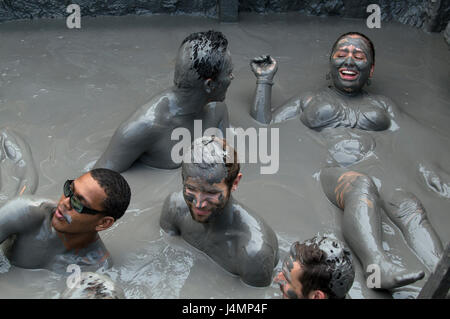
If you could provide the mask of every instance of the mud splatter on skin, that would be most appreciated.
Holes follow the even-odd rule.
[[[287,256],[284,260],[282,270],[284,275],[288,282],[290,282],[292,281],[291,274],[293,268],[294,268],[292,256]]]
[[[364,38],[357,36],[347,36],[339,41],[333,49],[333,53],[330,59],[330,72],[335,87],[343,92],[350,93],[354,93],[359,92],[366,83],[370,76],[371,68],[374,62],[374,57],[367,42]],[[354,80],[347,80],[341,77],[340,72],[341,68],[345,70],[355,72],[356,76]]]
[[[72,220],[72,217],[70,215],[62,213],[63,217],[64,217],[68,224],[71,224]]]
[[[40,176],[46,178],[39,187],[41,195],[50,198],[55,195],[47,180],[62,180],[83,170],[86,165],[96,161],[117,123],[131,115],[129,107],[140,105],[155,93],[172,84],[173,69],[170,63],[175,57],[179,43],[189,33],[216,27],[216,23],[198,17],[174,16],[114,17],[115,32],[106,33],[102,31],[111,26],[110,18],[98,17],[90,21],[93,27],[84,29],[83,33],[62,33],[59,20],[34,21],[39,30],[26,21],[2,24],[1,69],[9,74],[2,79],[12,82],[2,88],[1,124],[15,127],[24,134],[39,162]],[[329,52],[338,34],[360,28],[361,20],[307,17],[296,14],[288,14],[282,18],[268,14],[260,23],[248,15],[241,15],[239,25],[221,25],[233,48],[241,52],[234,57],[238,67],[236,81],[230,88],[226,100],[232,125],[245,128],[257,125],[248,115],[248,105],[255,87],[246,59],[267,51],[267,43],[274,45],[271,54],[279,58],[279,80],[273,88],[273,105],[278,106],[293,95],[324,86]],[[237,195],[291,242],[296,238],[321,230],[332,222],[330,216],[340,221],[341,214],[324,199],[320,185],[313,182],[307,188],[305,182],[322,167],[323,147],[311,138],[310,129],[296,121],[280,124],[280,174],[263,177],[249,166]],[[382,29],[368,32],[381,54],[377,61],[374,84],[369,90],[383,94],[393,99],[400,109],[419,121],[436,125],[438,131],[448,135],[448,94],[442,80],[448,72],[448,52],[440,37],[386,21]],[[423,153],[432,158],[449,158],[431,151],[445,148],[437,134],[425,136],[415,127],[399,122],[401,129],[394,135],[405,136],[400,142],[408,148],[382,148],[392,140],[390,134],[368,132],[377,138],[377,155],[380,161],[369,164],[385,190],[409,185],[423,203],[444,242],[449,241],[449,201],[422,187],[414,177],[418,166],[411,162]],[[160,236],[160,228],[151,223],[148,228],[139,226],[149,221],[146,208],[156,216],[160,209],[150,208],[174,189],[181,190],[178,171],[158,171],[139,165],[127,174],[136,191],[133,195],[138,215],[133,213],[124,215],[125,222],[111,232],[108,241],[114,246],[116,271],[128,272],[127,263],[121,256],[141,257],[137,252],[153,247],[147,243]],[[279,288],[250,289],[203,261],[202,257],[196,257],[194,264],[183,265],[183,270],[189,274],[189,279],[181,282],[179,287],[160,285],[138,293],[141,299],[165,295],[166,289],[171,298],[195,296],[206,298],[272,298],[278,294]],[[29,272],[17,269],[12,273],[1,275],[0,286],[10,286],[9,290],[0,292],[1,298],[34,298],[50,291],[52,286],[44,286],[47,273],[35,271],[27,288],[19,285],[14,273],[29,276]],[[384,237],[396,254],[400,253],[402,262],[413,266],[419,263],[401,238],[393,235]],[[361,272],[351,296],[358,298],[392,298],[387,292],[368,290]],[[141,279],[168,278],[177,274],[173,266],[164,268],[164,273],[141,274]],[[46,84],[49,92],[33,99],[33,91],[39,88],[23,79],[33,79],[38,74],[37,83]],[[127,292],[135,291],[135,286],[130,278],[121,278]],[[424,59],[418,54],[425,43],[433,59]],[[87,80],[104,92],[91,92],[85,88]],[[97,70],[96,75],[85,80],[71,75],[89,75],[90,70]],[[255,187],[267,182],[277,183],[280,187],[266,185],[255,192]],[[13,101],[23,101],[22,116],[15,116],[20,106]],[[28,57],[20,52],[26,47],[36,53]],[[20,76],[10,75],[17,56],[16,67]],[[421,153],[426,139],[430,151]],[[301,40],[306,37],[320,40],[307,43]],[[422,282],[412,285],[413,290],[420,289]],[[286,46],[286,39],[279,35],[289,35],[290,43]],[[283,187],[291,180],[289,193]],[[339,233],[343,227],[338,223],[334,226]],[[403,174],[395,171],[400,167],[405,168]],[[67,101],[63,109],[58,101]],[[392,160],[385,166],[386,155]],[[86,153],[81,159],[79,149]],[[116,89],[108,89],[108,85],[115,85]],[[62,62],[62,57],[71,58]],[[151,27],[142,28],[143,23]]]
[[[200,80],[205,80],[209,78],[215,80],[220,72],[222,68],[224,60],[224,56],[227,49],[228,43],[227,39],[221,34],[211,30],[206,32],[201,32],[192,34],[183,41],[182,46],[186,43],[191,43],[192,48],[191,59],[193,62],[192,67],[198,74]]]
[[[333,234],[329,234],[324,237],[317,236],[312,239],[305,242],[305,245],[315,245],[325,253],[325,261],[329,266],[329,271],[332,275],[329,285],[329,289],[339,298],[344,298],[353,283],[355,276],[354,268],[352,262],[351,253],[349,249],[341,244]]]
[[[229,199],[230,195],[230,189],[228,189],[228,193],[225,197],[222,190],[201,178],[196,178],[188,177],[188,180],[183,183],[183,196],[189,209],[191,215],[193,219],[198,221],[193,210],[193,206],[199,209],[203,208],[209,210],[211,213],[207,219],[201,222],[210,222],[212,218],[217,218],[221,214]],[[191,183],[195,180],[195,184]],[[203,205],[206,201],[206,206]]]
[[[96,273],[90,272],[82,272],[80,280],[79,285],[73,288],[69,288],[64,291],[61,296],[62,299],[121,299],[125,298],[124,293],[121,287],[120,287],[107,276]]]

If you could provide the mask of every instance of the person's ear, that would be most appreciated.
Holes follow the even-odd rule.
[[[238,174],[233,182],[232,186],[231,191],[235,191],[237,188],[240,181],[242,177],[242,173],[238,173]]]
[[[209,78],[204,81],[204,89],[209,95],[214,89],[214,84],[212,79],[210,78]]]
[[[114,224],[115,220],[113,217],[109,216],[103,216],[98,222],[95,228],[97,232],[105,230],[109,228]]]
[[[309,299],[327,299],[327,296],[323,291],[319,290],[316,290],[312,291],[309,295]]]
[[[374,71],[374,66],[376,65],[372,64],[370,71],[369,77],[370,79],[373,75]]]

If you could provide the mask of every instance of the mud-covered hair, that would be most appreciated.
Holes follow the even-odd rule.
[[[175,69],[174,84],[178,87],[192,87],[197,83],[209,79],[215,80],[222,70],[228,45],[228,41],[222,33],[214,30],[208,30],[210,31],[193,33],[184,39],[180,47]]]
[[[224,179],[225,182],[230,189],[240,170],[240,164],[239,164],[236,150],[228,144],[226,140],[215,136],[205,136],[194,140],[194,141],[186,154],[182,164],[182,177],[184,182],[187,177],[186,171],[187,165],[192,165],[198,169],[211,170],[219,170],[224,168],[226,172]]]
[[[365,35],[361,33],[353,31],[354,32],[349,32],[345,33],[338,37],[338,38],[333,45],[330,54],[330,59],[332,58],[333,54],[334,51],[339,41],[345,37],[355,35],[360,37],[366,41],[366,42],[369,46],[371,52],[372,60],[372,65],[376,64],[375,63],[375,48],[373,42]]]
[[[131,196],[131,191],[128,183],[122,175],[112,170],[103,168],[97,168],[90,171],[92,178],[97,181],[97,182],[107,195],[103,203],[103,208],[106,216],[110,216],[117,220],[122,217],[129,205]]]
[[[353,283],[355,275],[350,251],[338,240],[333,236],[317,236],[301,244],[298,242],[294,243],[291,248],[291,256],[302,265],[302,271],[299,280],[302,284],[302,294],[306,297],[311,291],[320,290],[326,294],[331,299],[344,299],[347,293],[350,289]]]

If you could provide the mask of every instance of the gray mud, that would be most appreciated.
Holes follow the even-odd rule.
[[[374,77],[368,91],[390,97],[404,113],[399,129],[382,132],[370,132],[376,146],[365,159],[351,167],[373,176],[382,196],[398,187],[414,193],[422,202],[444,246],[450,239],[450,202],[447,195],[450,155],[450,100],[449,95],[450,53],[440,34],[431,34],[397,23],[383,23],[382,29],[366,29],[365,20],[309,17],[293,14],[259,16],[241,13],[239,24],[222,24],[208,18],[175,16],[82,18],[82,30],[67,30],[64,20],[21,21],[0,24],[0,126],[8,126],[21,133],[31,147],[39,174],[39,186],[35,194],[58,200],[65,179],[76,177],[89,169],[101,155],[118,125],[152,96],[172,84],[176,52],[182,40],[190,33],[215,28],[227,36],[233,60],[235,77],[226,97],[232,127],[262,127],[248,115],[255,87],[255,79],[249,67],[250,59],[261,54],[272,54],[280,64],[272,95],[273,105],[278,106],[295,94],[325,87],[329,50],[339,34],[349,31],[359,31],[367,34],[376,46],[376,64]],[[132,188],[132,199],[128,212],[111,229],[100,234],[115,260],[115,266],[107,272],[122,288],[128,298],[279,298],[281,294],[276,284],[263,288],[248,287],[179,238],[171,238],[161,232],[158,219],[166,195],[181,189],[181,171],[152,169],[139,164],[124,173]],[[244,164],[242,170],[244,175],[235,198],[259,213],[273,228],[279,239],[281,261],[286,256],[292,243],[309,239],[319,232],[334,232],[342,240],[340,228],[342,212],[329,202],[321,189],[319,174],[329,159],[326,141],[321,134],[308,129],[298,119],[275,125],[280,128],[280,169],[277,175],[260,175],[259,164]],[[0,298],[25,298],[60,297],[65,288],[62,278],[45,270],[26,270],[13,267],[0,275]],[[383,215],[384,248],[395,263],[416,268],[424,267],[406,244],[397,227]],[[359,261],[355,261],[356,278],[350,293],[351,298],[391,298],[392,294],[367,289]],[[421,281],[393,292],[395,298],[415,297],[425,283]],[[442,170],[443,174],[423,173]]]

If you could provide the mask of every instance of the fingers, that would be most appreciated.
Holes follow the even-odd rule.
[[[256,57],[252,59],[251,60],[251,64],[255,63],[256,64],[264,64],[268,65],[271,64],[275,64],[276,62],[274,58],[273,58],[269,55],[263,55]]]

